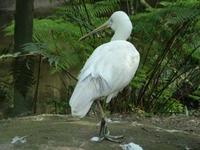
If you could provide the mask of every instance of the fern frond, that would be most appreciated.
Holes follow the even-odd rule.
[[[104,1],[99,1],[94,4],[94,9],[93,7],[94,11],[94,14],[98,17],[103,17],[108,16],[114,12],[114,11],[119,10],[119,2],[121,1],[117,0],[102,0]]]
[[[173,7],[175,8],[171,8],[169,11],[169,18],[167,20],[167,24],[181,24],[185,22],[187,22],[193,20],[199,16],[200,14],[200,13],[199,9],[194,8],[190,8],[184,7],[186,8],[180,7]]]

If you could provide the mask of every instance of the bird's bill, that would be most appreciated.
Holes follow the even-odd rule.
[[[91,35],[103,30],[109,27],[109,23],[107,22],[105,22],[105,23],[98,27],[92,31],[83,36],[79,39],[79,41],[82,40]]]

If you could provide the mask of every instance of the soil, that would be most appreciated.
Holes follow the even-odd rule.
[[[100,143],[90,142],[90,138],[97,135],[99,126],[96,117],[87,117],[83,119],[78,119],[62,115],[39,115],[37,116],[25,117],[8,119],[0,121],[0,150],[10,150],[14,149],[19,150],[112,150],[110,149],[120,150],[120,143],[113,143],[108,141],[104,141]],[[188,117],[181,115],[177,116],[163,117],[154,116],[152,117],[130,116],[121,116],[117,115],[112,117],[112,121],[109,121],[109,127],[112,134],[123,134],[125,138],[122,144],[132,142],[138,144],[145,150],[200,150],[200,117]],[[20,136],[18,137],[26,136],[26,143],[11,144],[12,139],[16,136]]]

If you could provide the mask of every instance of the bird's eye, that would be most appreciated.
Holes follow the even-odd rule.
[[[113,20],[111,18],[109,21],[109,25],[111,26],[113,22]]]

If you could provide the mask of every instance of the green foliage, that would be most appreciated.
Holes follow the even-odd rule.
[[[194,92],[188,95],[188,97],[193,104],[193,105],[197,105],[198,106],[194,106],[198,108],[199,106],[200,108],[199,104],[200,106],[200,85]]]
[[[160,113],[169,113],[176,112],[178,113],[183,112],[183,99],[185,99],[183,95],[181,100],[174,98],[174,93],[179,90],[182,81],[190,81],[193,87],[200,84],[199,80],[192,81],[192,79],[200,77],[194,76],[192,77],[189,75],[191,70],[195,70],[195,74],[200,71],[196,66],[199,62],[198,54],[199,50],[199,19],[200,15],[199,6],[195,3],[179,2],[174,3],[168,2],[173,5],[166,5],[162,8],[155,8],[148,12],[143,12],[131,17],[132,21],[134,22],[133,33],[131,40],[135,45],[141,54],[141,63],[136,75],[130,85],[133,87],[129,95],[133,98],[126,99],[126,105],[123,105],[125,110],[137,107],[147,112]],[[121,106],[124,102],[124,97],[122,100],[119,96],[116,101],[122,101]],[[182,75],[187,74],[186,77]]]
[[[147,78],[147,73],[146,75],[147,71],[147,68],[141,68],[143,69],[139,68],[137,73],[137,77],[136,75],[133,82],[132,81],[130,85],[135,89],[137,89],[141,87],[142,86],[144,86],[146,78]]]
[[[120,1],[121,0],[103,0],[101,1],[97,1],[94,5],[93,9],[95,16],[102,17],[102,16],[106,16],[106,14],[113,14],[111,13],[119,9],[119,5],[118,5]]]
[[[167,113],[165,112],[174,113],[183,113],[184,112],[184,108],[183,104],[182,104],[178,101],[176,99],[172,99],[169,101],[170,100],[166,101],[169,103],[165,103],[164,107],[165,106],[163,109],[164,111],[162,112],[162,110],[161,111],[162,113]]]
[[[72,24],[64,22],[63,20],[41,19],[35,19],[34,22],[33,39],[35,43],[29,43],[24,45],[24,52],[29,54],[36,55],[42,55],[43,59],[47,58],[50,65],[54,67],[54,71],[59,71],[64,69],[68,69],[69,67],[78,63],[79,62],[77,53],[75,53],[75,50],[73,46],[77,43],[74,39],[80,37],[78,30],[78,28]],[[6,31],[8,36],[13,34],[13,25],[7,27],[5,31]],[[18,54],[13,54],[10,56],[14,57]],[[5,56],[0,56],[3,57],[8,57],[9,54]]]
[[[200,70],[198,66],[200,62],[200,11],[200,5],[198,0],[177,0],[173,2],[169,1],[162,1],[150,9],[145,9],[141,8],[141,12],[136,11],[136,14],[130,16],[133,23],[133,33],[129,39],[137,48],[141,55],[141,62],[135,77],[128,87],[109,105],[111,112],[130,112],[139,109],[151,113],[180,113],[184,111],[183,101],[189,97],[192,99],[198,99],[198,95],[194,94],[198,89],[200,82]],[[92,1],[88,0],[84,1],[75,0],[75,1],[66,2],[65,5],[58,8],[55,14],[47,19],[34,19],[34,30],[33,35],[34,43],[29,43],[25,45],[23,54],[1,55],[0,59],[8,57],[20,57],[27,54],[34,55],[41,55],[43,59],[47,59],[54,72],[60,72],[75,66],[82,66],[86,60],[97,46],[109,41],[111,36],[111,32],[104,32],[98,36],[93,36],[83,41],[77,41],[84,34],[90,31],[105,21],[109,17],[112,12],[121,8],[120,0],[109,0]],[[64,103],[53,100],[50,101],[52,105],[56,104],[59,109],[62,113],[63,108],[68,107]],[[184,85],[191,84],[190,90],[187,91],[186,95],[182,94],[178,96],[179,90],[184,90]],[[5,29],[8,35],[13,35],[13,24]],[[128,0],[127,7],[132,8],[137,8],[136,3]]]

